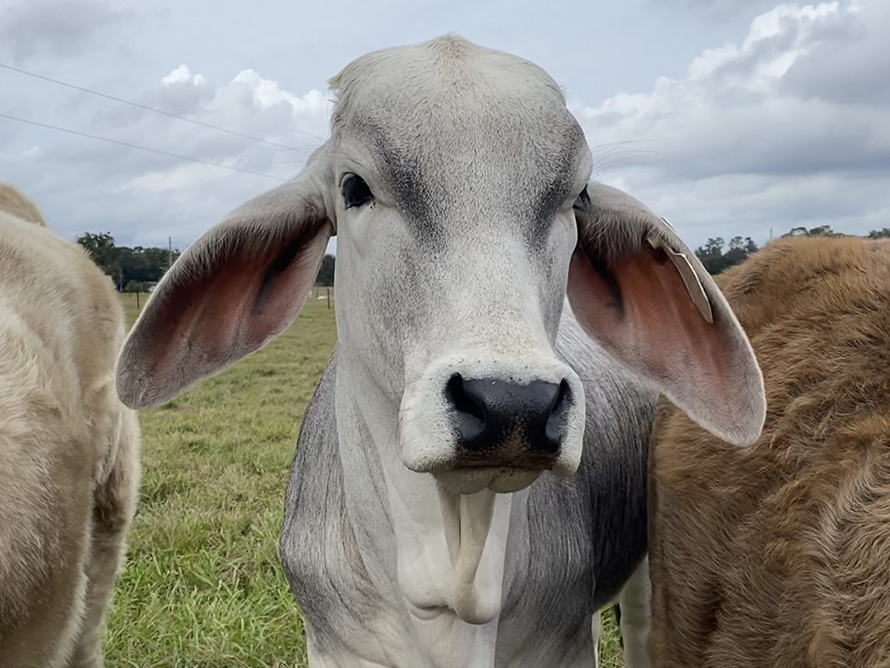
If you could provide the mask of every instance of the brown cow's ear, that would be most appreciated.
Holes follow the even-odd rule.
[[[697,258],[676,235],[671,226],[629,195],[599,183],[588,185],[589,205],[577,212],[578,243],[570,265],[568,295],[573,311],[583,328],[625,366],[659,389],[703,428],[735,445],[750,445],[761,435],[766,409],[762,375],[749,342],[730,307]]]
[[[161,280],[125,343],[118,362],[117,389],[123,404],[143,410],[163,403],[201,379],[221,371],[248,354],[259,349],[284,330],[297,315],[314,282],[335,224],[324,203],[325,161],[315,159],[296,179],[261,195],[239,207],[187,249]]]

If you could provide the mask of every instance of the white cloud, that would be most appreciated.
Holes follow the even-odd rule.
[[[161,79],[161,84],[166,87],[176,84],[189,84],[200,88],[205,87],[210,83],[200,74],[194,75],[186,64],[182,64],[168,75]]]
[[[428,26],[415,17],[410,38],[386,32],[386,44],[369,43],[363,27],[314,43],[341,22],[333,9],[313,23],[291,4],[262,8],[236,27],[205,5],[159,1],[158,25],[143,21],[121,28],[107,1],[64,0],[82,17],[58,19],[33,11],[17,41],[0,43],[0,54],[22,42],[33,56],[113,47],[112,42],[133,38],[132,59],[65,57],[34,70],[175,114],[285,146],[287,150],[9,73],[0,73],[17,93],[3,100],[4,113],[284,179],[295,176],[311,151],[328,136],[329,96],[321,83],[360,52],[455,29],[484,44],[503,48],[538,61],[583,102],[572,105],[588,135],[601,178],[633,193],[669,219],[693,247],[713,236],[752,236],[760,241],[798,225],[830,224],[838,230],[856,233],[888,225],[890,168],[890,55],[885,36],[890,28],[890,2],[867,0],[778,5],[743,25],[681,23],[698,12],[638,12],[633,0],[604,7],[577,6],[579,28],[592,35],[581,53],[568,47],[566,22],[544,17],[532,32],[503,28],[501,35],[471,23],[466,7],[441,2]],[[13,180],[39,204],[53,227],[69,237],[85,231],[111,230],[122,243],[166,244],[168,234],[182,247],[250,197],[274,185],[277,181],[0,120],[0,178]],[[750,0],[686,0],[691,5],[751,16]],[[291,12],[290,21],[305,20],[306,39],[295,44],[287,22],[262,13]],[[198,22],[204,12],[214,41],[202,43],[187,27]],[[492,0],[486,11],[513,20],[502,0]],[[46,41],[59,29],[73,36],[56,49]],[[61,0],[34,0],[33,6],[46,7]],[[119,26],[101,39],[95,39],[107,25]],[[245,50],[219,49],[237,40]],[[17,3],[20,17],[32,3]],[[437,17],[456,22],[444,29]],[[651,10],[657,0],[638,0]]]
[[[328,134],[328,98],[315,89],[302,96],[283,89],[278,83],[249,70],[218,86],[184,63],[159,80],[157,87],[145,93],[137,102],[207,124],[203,126],[116,103],[88,107],[93,113],[80,122],[80,128],[101,137],[262,175],[258,176],[83,138],[55,134],[39,148],[23,148],[14,155],[1,155],[19,185],[39,203],[52,227],[69,237],[85,231],[113,230],[121,243],[166,244],[168,234],[183,247],[245,200],[295,175],[313,149],[322,143]],[[209,125],[285,146],[291,150],[219,131]],[[59,124],[71,127],[76,119],[68,119]],[[128,223],[123,231],[116,221],[124,219]],[[34,160],[41,157],[41,169],[35,169]]]
[[[596,107],[580,107],[576,111],[592,143],[618,146],[629,140],[643,143],[628,145],[646,150],[627,150],[624,164],[620,147],[606,160],[604,181],[617,179],[671,219],[681,234],[697,245],[709,236],[751,235],[764,241],[773,226],[779,234],[794,225],[832,224],[836,230],[864,233],[890,202],[887,180],[890,175],[890,98],[866,100],[866,90],[887,90],[888,68],[877,67],[871,54],[882,50],[884,63],[890,61],[884,39],[890,27],[890,13],[876,0],[855,4],[832,2],[811,5],[783,4],[754,19],[744,40],[705,51],[691,61],[684,78],[659,78],[650,94],[618,94]],[[835,53],[844,55],[845,68],[827,69],[829,76],[817,76]],[[837,88],[854,88],[863,95],[839,94]],[[853,75],[855,86],[842,74]]]
[[[254,104],[261,109],[267,109],[278,104],[285,103],[291,106],[295,117],[301,114],[311,114],[327,113],[329,97],[317,90],[313,90],[303,96],[298,96],[281,89],[278,82],[263,78],[253,70],[249,69],[241,72],[233,79],[233,83],[243,83],[249,88],[253,96]]]

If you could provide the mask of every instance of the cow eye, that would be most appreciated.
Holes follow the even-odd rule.
[[[573,206],[574,209],[578,211],[585,212],[589,210],[591,204],[587,186],[585,186],[581,193],[578,196]]]
[[[348,174],[342,182],[341,189],[346,208],[360,207],[373,200],[374,196],[366,182],[360,177],[354,174]]]

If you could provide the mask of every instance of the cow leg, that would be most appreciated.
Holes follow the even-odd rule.
[[[651,589],[649,577],[648,558],[645,558],[626,583],[619,595],[620,616],[619,627],[622,639],[625,664],[628,668],[650,668],[652,663],[649,651],[649,638],[651,622]]]
[[[64,668],[68,666],[81,626],[87,582],[84,573],[84,563],[88,557],[90,492],[88,485],[89,465],[81,468],[63,466],[38,474],[33,470],[42,464],[39,452],[33,456],[38,465],[20,453],[28,448],[11,447],[0,429],[0,668],[38,667],[43,668]]]
[[[600,663],[599,658],[599,645],[602,628],[601,610],[596,610],[592,615],[591,625],[592,629],[593,668],[599,668]]]
[[[80,636],[71,668],[101,668],[104,664],[102,649],[102,637],[105,614],[118,572],[124,562],[126,533],[134,514],[138,490],[138,425],[134,414],[124,413],[121,417],[122,425],[118,446],[113,454],[111,468],[107,471],[104,481],[97,485],[93,499],[93,527],[91,553],[86,570],[88,581],[86,604]]]

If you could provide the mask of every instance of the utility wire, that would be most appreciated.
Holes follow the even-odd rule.
[[[8,65],[0,63],[0,68],[36,78],[83,92],[101,97],[148,111],[226,133],[246,139],[266,144],[281,149],[292,151],[300,151],[304,149],[280,144],[196,120],[137,103],[48,77]],[[324,141],[319,137],[305,131],[297,130],[295,131],[320,141]]]
[[[198,163],[275,180],[281,182],[286,180],[275,176],[220,164],[174,153],[133,144],[113,139],[98,136],[70,129],[21,118],[2,113],[0,113],[0,117],[10,120],[80,136],[153,153]]]

